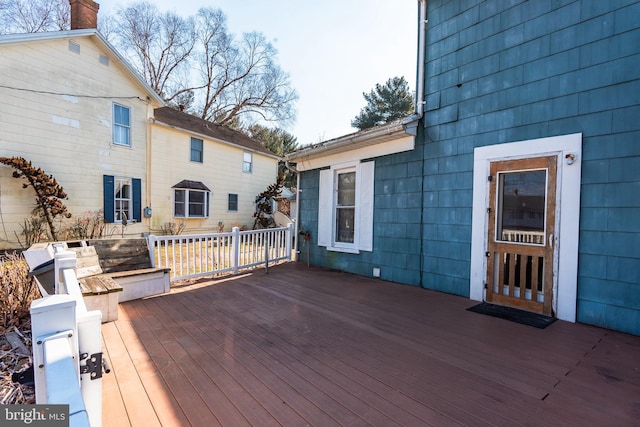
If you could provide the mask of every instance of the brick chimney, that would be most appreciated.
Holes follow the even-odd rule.
[[[71,30],[82,29],[97,29],[97,17],[99,6],[99,4],[91,0],[69,0],[70,5],[71,25]]]

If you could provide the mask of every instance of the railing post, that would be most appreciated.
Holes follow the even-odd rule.
[[[36,344],[33,351],[34,355],[37,403],[69,403],[71,425],[89,425],[99,427],[102,422],[102,371],[101,324],[102,316],[99,310],[87,311],[76,275],[77,256],[73,251],[68,251],[62,246],[55,246],[54,251],[54,265],[56,294],[35,301],[31,304],[32,332]],[[75,388],[69,381],[77,382]]]
[[[55,290],[55,294],[69,293],[63,278],[64,271],[68,269],[75,269],[77,265],[77,258],[74,252],[65,250],[64,246],[60,245],[54,245],[54,268]]]
[[[156,268],[156,255],[155,257],[156,249],[156,240],[155,236],[151,235],[150,234],[147,238],[148,248],[151,265],[152,268]]]
[[[267,232],[263,235],[265,235],[265,244],[264,242],[265,250],[265,270],[266,274],[268,274],[269,260],[269,240],[270,236],[269,232]]]
[[[78,350],[76,327],[76,300],[70,295],[63,294],[61,295],[52,295],[32,301],[30,308],[33,343],[34,376],[36,399],[36,403],[47,403],[47,385],[45,376],[44,345],[44,339],[61,331],[71,331],[72,337],[70,337],[72,349],[76,355]],[[80,388],[79,375],[74,375],[74,377],[67,380],[67,384],[73,383]],[[79,372],[79,363],[76,356],[75,363],[75,372]]]
[[[239,270],[240,250],[240,232],[239,227],[232,227],[232,250],[233,256],[232,265],[234,274],[238,274]]]

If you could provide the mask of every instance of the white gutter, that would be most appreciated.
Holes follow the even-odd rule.
[[[400,119],[387,124],[337,138],[317,144],[312,145],[287,155],[286,159],[292,161],[306,156],[310,154],[317,154],[328,150],[332,150],[362,142],[371,142],[383,137],[399,133],[404,133],[416,136],[416,127],[412,122],[417,121],[420,117],[415,114],[414,115]]]
[[[425,67],[425,58],[426,54],[425,50],[426,42],[427,10],[427,0],[419,0],[419,23],[418,46],[418,57],[416,99],[415,111],[417,115],[423,116],[425,105],[424,93]]]

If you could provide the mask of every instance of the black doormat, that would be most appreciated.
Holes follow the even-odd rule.
[[[556,320],[556,318],[513,308],[486,303],[482,303],[469,308],[466,310],[499,318],[542,329],[545,328]]]

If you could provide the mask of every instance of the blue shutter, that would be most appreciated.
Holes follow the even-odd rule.
[[[208,218],[209,216],[210,207],[209,209],[210,200],[210,192],[206,192],[206,200],[205,204],[206,208],[205,217]]]
[[[115,210],[114,197],[115,196],[114,189],[114,176],[104,175],[103,178],[103,200],[104,218],[104,222],[109,223],[114,223],[114,214]]]
[[[132,186],[133,206],[132,204],[133,212],[133,219],[137,222],[141,222],[142,218],[141,197],[141,179],[132,178]]]

